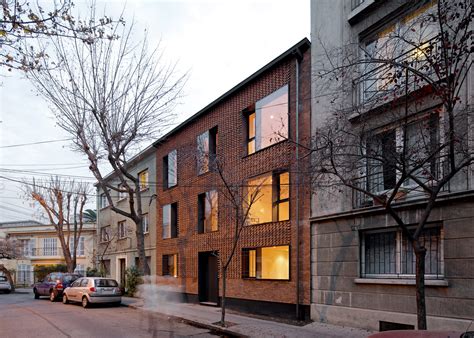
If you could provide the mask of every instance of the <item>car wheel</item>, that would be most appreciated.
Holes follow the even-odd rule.
[[[67,297],[64,293],[62,301],[63,304],[68,304],[69,302]]]
[[[8,290],[4,291],[6,294],[8,294],[12,291],[11,290]]]
[[[36,289],[33,290],[34,294],[34,299],[39,299],[40,297],[40,296],[37,291]]]
[[[56,296],[53,290],[51,291],[50,292],[50,296],[49,298],[51,302],[54,302],[56,300]]]
[[[83,308],[85,308],[89,307],[89,302],[87,298],[87,297],[84,296],[82,299],[82,304]]]

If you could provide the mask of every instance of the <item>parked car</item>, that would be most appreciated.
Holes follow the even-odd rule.
[[[38,282],[33,285],[34,298],[39,300],[40,296],[49,296],[50,301],[53,302],[58,298],[62,297],[64,289],[70,285],[81,276],[77,274],[71,273],[54,272],[47,275],[44,280]]]
[[[12,289],[12,286],[8,280],[6,276],[0,276],[0,291],[6,293],[10,293]]]
[[[94,277],[84,277],[77,280],[64,290],[63,299],[63,304],[67,304],[70,302],[80,302],[85,309],[91,304],[102,303],[109,303],[115,305],[121,305],[121,297],[122,293],[116,280],[108,278]]]

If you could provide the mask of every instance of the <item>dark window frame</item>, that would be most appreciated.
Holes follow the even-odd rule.
[[[177,253],[173,253],[175,254],[166,254],[162,255],[162,276],[168,276],[176,278],[178,277],[178,265],[179,265],[178,261],[179,257]],[[170,258],[172,258],[174,269],[175,274],[171,274],[170,272],[169,265]],[[176,257],[176,259],[173,258]]]
[[[210,197],[208,196],[211,192],[217,194],[217,205],[215,206],[217,209],[217,221],[219,224],[219,215],[218,198],[218,194],[217,190],[211,190],[202,193],[198,195],[198,219],[197,232],[198,234],[215,232],[219,230],[219,225],[217,225],[217,229],[216,230],[212,230],[206,231],[206,227],[205,225],[206,219],[205,215],[206,201],[209,201]],[[212,208],[213,206],[211,204],[211,217],[212,215]]]
[[[241,278],[249,280],[270,281],[281,281],[286,282],[291,281],[292,277],[291,270],[291,244],[277,244],[279,245],[269,246],[252,247],[242,248],[241,255]],[[288,247],[288,279],[261,278],[258,278],[258,262],[259,260],[258,255],[259,249],[270,248],[272,247]],[[250,276],[249,255],[250,251],[255,251],[255,276],[253,277]],[[261,250],[260,253],[261,256]]]
[[[169,234],[170,232],[170,237],[164,237],[164,225],[163,223],[164,219],[164,215],[162,214],[162,239],[168,239],[177,238],[179,234],[178,217],[178,202],[167,204],[162,206],[162,213],[165,213],[164,212],[164,208],[167,206],[171,207],[170,208],[170,221],[169,219],[170,225],[169,224],[170,228]]]

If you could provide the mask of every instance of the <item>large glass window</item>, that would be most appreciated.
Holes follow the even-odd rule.
[[[216,190],[211,190],[211,191],[198,195],[198,233],[210,232],[218,230],[218,194]]]
[[[248,215],[248,224],[258,224],[276,221],[284,221],[289,219],[289,172],[281,172],[279,173],[272,173],[254,178],[247,181],[247,195],[246,204],[244,207],[244,211],[250,208]]]
[[[271,247],[264,247],[252,249],[243,249],[242,254],[242,277],[245,278],[266,279],[281,280],[289,280],[289,246],[273,246]]]
[[[259,150],[281,141],[288,137],[288,85],[285,85],[271,94],[256,102],[255,107],[255,111],[247,114],[247,149],[249,155]]]
[[[170,188],[176,185],[177,185],[177,150],[174,150],[170,152],[169,151],[168,155],[163,158],[163,184],[164,188]]]
[[[178,255],[176,254],[171,254],[167,255],[163,255],[162,258],[162,275],[164,276],[168,276],[177,277],[178,275],[177,267],[178,265]]]
[[[394,229],[392,230],[370,231],[361,233],[361,273],[362,277],[375,278],[401,278],[414,277],[416,260],[413,248],[407,237],[403,234],[401,230]],[[442,265],[443,258],[441,249],[442,231],[442,227],[429,227],[424,230],[421,236],[421,240],[427,250],[425,261],[425,275],[429,278],[438,278],[443,276]]]
[[[213,164],[215,160],[217,143],[217,126],[207,131],[197,137],[197,165],[198,175],[208,172]]]
[[[149,175],[148,170],[142,170],[138,175],[140,187],[141,190],[145,190],[148,189],[149,181],[148,183],[149,177]]]
[[[162,238],[165,239],[170,238],[174,238],[178,236],[177,210],[177,202],[172,204],[168,204],[163,206],[162,213],[163,211],[162,220],[163,220],[162,225]]]
[[[362,64],[361,71],[363,75],[362,88],[361,93],[363,102],[383,98],[388,95],[390,91],[399,90],[405,88],[405,76],[401,76],[402,67],[393,67],[393,63],[387,64],[375,60],[394,60],[400,63],[407,63],[410,67],[424,73],[433,67],[427,62],[426,56],[433,52],[436,47],[435,38],[438,33],[438,24],[432,21],[429,17],[436,8],[433,1],[419,7],[393,23],[388,25],[365,41],[362,46],[362,57],[367,61]],[[413,74],[409,74],[408,85],[414,85],[407,89],[411,90],[421,84],[419,78],[415,81]]]

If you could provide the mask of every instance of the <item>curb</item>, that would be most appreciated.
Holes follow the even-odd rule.
[[[155,312],[143,309],[142,306],[138,306],[133,304],[123,304],[122,302],[122,306],[140,310],[142,311],[151,312],[168,318],[173,320],[182,322],[190,325],[196,327],[207,329],[215,333],[225,335],[228,337],[234,337],[245,338],[249,336],[247,336],[219,326],[211,324],[203,323],[198,321],[185,318],[172,315],[169,315],[158,312]]]

